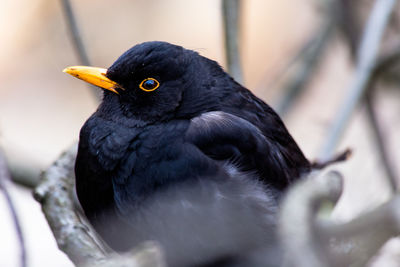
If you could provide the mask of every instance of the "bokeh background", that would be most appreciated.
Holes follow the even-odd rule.
[[[79,64],[68,30],[60,1],[30,0],[2,0],[0,4],[0,63],[0,147],[4,152],[12,174],[19,183],[7,183],[17,209],[28,249],[28,266],[73,266],[67,257],[59,251],[38,204],[33,199],[30,187],[20,184],[32,185],[38,179],[40,172],[52,163],[60,153],[77,140],[80,127],[96,108],[97,104],[86,84],[61,72],[67,66]],[[112,1],[100,0],[74,1],[72,4],[91,63],[99,67],[109,67],[119,55],[132,46],[145,41],[160,40],[181,45],[219,62],[222,66],[226,66],[221,11],[221,1],[213,0],[129,0]],[[285,92],[285,80],[298,69],[287,67],[293,58],[323,24],[329,11],[322,8],[318,1],[310,0],[295,1],[287,0],[244,0],[241,7],[240,30],[240,48],[244,85],[265,101],[274,107],[278,106]],[[315,159],[318,154],[347,91],[354,69],[351,52],[342,33],[338,31],[329,40],[323,53],[318,56],[318,64],[307,82],[304,90],[283,116],[286,125],[309,159]],[[354,114],[336,151],[351,147],[354,155],[347,161],[333,167],[343,172],[346,180],[344,193],[333,215],[339,220],[348,220],[364,211],[375,207],[389,198],[391,191],[364,107],[360,105]],[[390,80],[380,82],[374,93],[374,106],[394,172],[399,178],[400,140],[400,81],[395,71]],[[4,199],[0,195],[0,266],[18,266],[18,247],[14,227]],[[399,28],[394,21],[382,50],[393,48],[399,39]],[[369,12],[370,1],[359,0],[363,7],[357,9],[358,21],[362,27]],[[393,240],[388,249],[400,251],[399,243]]]

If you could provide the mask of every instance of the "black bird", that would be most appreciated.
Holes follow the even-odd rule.
[[[89,118],[81,129],[78,153],[75,166],[77,195],[86,215],[97,231],[112,248],[118,251],[125,251],[141,241],[152,239],[158,240],[165,248],[167,261],[172,266],[199,266],[206,263],[215,266],[255,266],[261,261],[260,266],[279,265],[275,228],[276,213],[280,196],[291,182],[310,170],[310,164],[277,115],[269,106],[231,78],[216,62],[206,58],[193,51],[164,42],[147,42],[132,47],[121,56],[107,69],[77,66],[66,68],[65,72],[105,89],[103,100],[96,112]]]

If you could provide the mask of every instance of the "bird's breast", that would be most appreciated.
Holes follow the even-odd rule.
[[[174,121],[168,123],[147,127],[141,131],[133,141],[128,146],[124,155],[119,159],[111,178],[114,190],[114,198],[119,211],[125,214],[132,212],[136,205],[140,203],[157,191],[175,184],[207,175],[211,176],[218,172],[219,164],[206,156],[193,144],[186,142],[184,134],[188,127],[189,121]]]

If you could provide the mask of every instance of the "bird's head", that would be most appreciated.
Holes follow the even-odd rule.
[[[214,96],[219,95],[218,90],[211,90],[216,88],[218,76],[227,76],[218,64],[199,55],[194,51],[164,42],[146,42],[133,47],[120,56],[108,69],[79,66],[68,67],[63,71],[80,79],[105,89],[102,105],[108,110],[112,110],[126,117],[134,117],[143,120],[161,120],[179,116],[191,116],[197,113],[212,110],[215,106]]]

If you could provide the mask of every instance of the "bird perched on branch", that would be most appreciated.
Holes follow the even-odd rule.
[[[132,47],[121,56],[107,69],[77,66],[66,68],[65,72],[105,89],[103,100],[96,112],[87,120],[81,130],[75,169],[77,194],[86,215],[97,231],[112,248],[118,251],[124,251],[144,240],[158,240],[165,249],[167,261],[171,266],[253,266],[279,265],[278,248],[275,235],[276,214],[279,197],[289,184],[310,170],[310,164],[288,132],[280,118],[269,106],[231,78],[217,63],[190,50],[164,42],[147,42]]]

